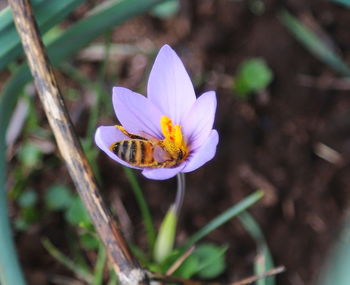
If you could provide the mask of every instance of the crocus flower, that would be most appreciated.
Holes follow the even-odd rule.
[[[95,133],[95,141],[98,147],[106,153],[109,157],[123,165],[142,170],[142,174],[147,178],[161,180],[170,178],[181,172],[190,172],[198,168],[213,158],[215,154],[218,141],[218,133],[213,128],[216,106],[216,96],[214,91],[209,91],[196,98],[192,83],[180,59],[170,46],[164,45],[159,52],[150,74],[147,90],[148,98],[123,87],[113,87],[113,106],[117,117],[122,126],[100,126]]]

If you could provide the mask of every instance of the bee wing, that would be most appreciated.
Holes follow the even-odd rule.
[[[160,145],[156,144],[154,147],[153,154],[153,156],[156,161],[161,163],[162,162],[167,161],[171,159],[171,157],[168,152],[163,149]]]

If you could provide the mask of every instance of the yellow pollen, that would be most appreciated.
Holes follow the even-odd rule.
[[[171,120],[171,119],[166,116],[162,116],[160,121],[161,129],[162,132],[164,136],[164,139],[162,140],[162,144],[165,149],[172,157],[176,158],[181,151],[184,159],[186,157],[188,153],[188,149],[186,144],[184,140],[183,141],[183,136],[180,125],[174,125]]]

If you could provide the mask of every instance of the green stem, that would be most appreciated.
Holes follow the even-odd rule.
[[[177,188],[176,199],[174,205],[174,209],[177,217],[179,217],[183,202],[186,188],[185,179],[185,174],[183,173],[178,173],[177,176]]]
[[[103,245],[101,243],[98,250],[98,255],[97,260],[95,266],[95,270],[93,279],[92,284],[95,285],[101,285],[103,282],[103,277],[104,269],[106,262],[107,258],[106,251]]]
[[[148,246],[151,251],[153,250],[154,242],[155,244],[156,234],[152,220],[151,214],[145,199],[141,188],[136,178],[134,173],[130,168],[124,167],[124,171],[131,185],[138,205],[143,219],[146,230],[146,233],[148,242]]]
[[[78,264],[68,258],[53,245],[49,240],[45,238],[45,239],[42,240],[42,243],[45,248],[50,254],[53,257],[59,262],[76,274],[79,278],[85,281],[89,284],[91,284],[91,281],[93,278],[91,274]],[[17,283],[12,283],[15,284]]]

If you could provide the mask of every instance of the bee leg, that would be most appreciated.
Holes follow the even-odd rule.
[[[132,139],[137,139],[146,140],[146,138],[140,136],[127,132],[125,128],[123,126],[119,125],[115,125],[116,129],[117,128],[127,136]]]
[[[174,160],[166,160],[166,161],[159,163],[159,162],[153,167],[160,168],[170,168],[175,166],[177,162]]]

